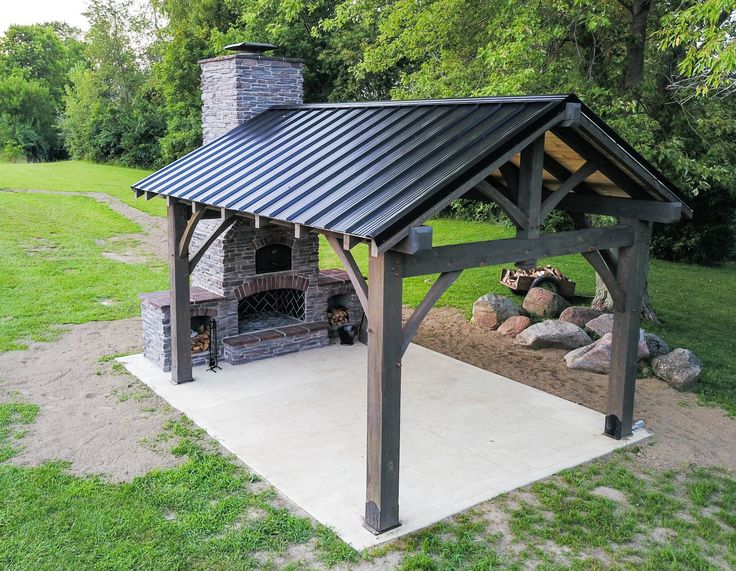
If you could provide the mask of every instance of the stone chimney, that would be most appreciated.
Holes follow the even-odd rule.
[[[274,105],[285,104],[301,104],[303,100],[302,60],[268,56],[263,53],[272,50],[275,46],[264,44],[241,43],[227,46],[226,49],[237,53],[198,61],[201,69],[203,143],[208,143],[261,112]]]

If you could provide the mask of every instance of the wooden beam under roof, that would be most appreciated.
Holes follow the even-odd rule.
[[[430,250],[418,253],[412,256],[405,256],[404,267],[404,278],[514,262],[519,260],[543,258],[625,246],[630,245],[633,240],[632,228],[627,225],[615,225],[605,227],[554,233],[541,235],[537,238],[514,238],[434,247]]]

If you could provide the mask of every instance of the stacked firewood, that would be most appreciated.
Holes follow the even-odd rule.
[[[349,315],[347,309],[343,307],[336,307],[328,310],[327,316],[328,322],[331,326],[339,326],[347,324],[349,319]]]
[[[550,275],[562,280],[568,280],[568,278],[558,269],[550,265],[547,265],[543,267],[537,267],[529,270],[517,269],[512,272],[515,277],[527,276],[530,277],[541,277],[546,275]]]
[[[192,352],[203,352],[208,350],[210,345],[210,336],[209,329],[204,325],[200,325],[197,331],[192,331],[191,341],[192,343]]]

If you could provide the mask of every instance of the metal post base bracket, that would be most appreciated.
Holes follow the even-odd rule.
[[[398,521],[389,523],[383,523],[382,525],[380,511],[374,502],[366,502],[365,517],[363,527],[375,535],[379,535],[386,532],[401,526],[401,522]]]

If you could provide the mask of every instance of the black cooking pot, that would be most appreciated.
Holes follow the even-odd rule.
[[[340,340],[340,345],[353,345],[357,330],[356,326],[350,324],[346,324],[348,325],[343,325],[338,328],[338,332]]]

